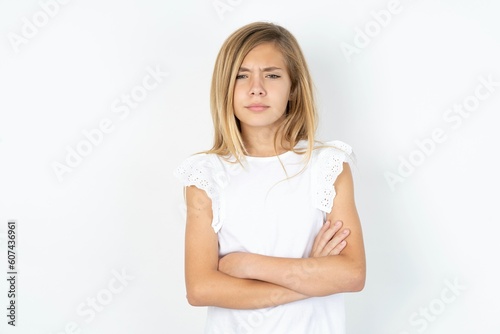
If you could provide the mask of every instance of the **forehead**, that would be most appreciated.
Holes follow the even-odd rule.
[[[283,55],[281,51],[276,47],[274,43],[268,42],[257,45],[252,49],[250,51],[244,58],[241,67],[255,66],[275,66],[285,68],[285,63]]]

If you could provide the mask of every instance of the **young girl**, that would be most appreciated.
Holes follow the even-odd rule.
[[[343,293],[359,291],[365,286],[365,257],[360,222],[355,206],[350,165],[351,147],[338,141],[321,144],[315,140],[316,116],[311,80],[304,57],[296,40],[286,29],[274,24],[258,22],[247,25],[234,32],[225,42],[216,60],[211,89],[211,106],[215,135],[212,150],[189,157],[175,172],[186,187],[187,217],[185,248],[185,273],[188,302],[196,306],[209,306],[205,333],[336,333],[345,333]]]

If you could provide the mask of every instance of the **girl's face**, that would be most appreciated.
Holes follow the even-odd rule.
[[[234,109],[235,115],[240,122],[242,133],[254,130],[266,128],[274,132],[284,118],[288,101],[290,97],[291,81],[281,52],[275,47],[273,43],[265,43],[257,46],[250,51],[244,59],[239,70],[234,89]]]

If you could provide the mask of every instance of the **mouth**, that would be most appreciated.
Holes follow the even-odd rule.
[[[262,104],[257,103],[255,104],[251,104],[244,107],[252,111],[256,111],[257,112],[266,110],[269,106]]]

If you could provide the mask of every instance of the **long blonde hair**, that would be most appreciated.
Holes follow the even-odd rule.
[[[239,121],[234,114],[233,99],[235,82],[241,65],[246,55],[257,45],[270,42],[274,44],[283,56],[291,82],[291,96],[287,107],[286,118],[277,131],[274,142],[276,152],[279,138],[281,147],[289,143],[292,148],[301,140],[308,140],[307,150],[296,153],[306,153],[306,160],[309,160],[314,146],[315,134],[317,126],[317,112],[314,100],[312,80],[303,54],[295,37],[286,29],[276,24],[263,22],[255,22],[242,27],[229,36],[221,47],[215,63],[212,79],[211,90],[211,110],[214,128],[214,142],[213,147],[205,153],[213,153],[222,156],[233,156],[240,164],[242,156],[247,154],[241,134]],[[282,137],[278,138],[280,132]]]

